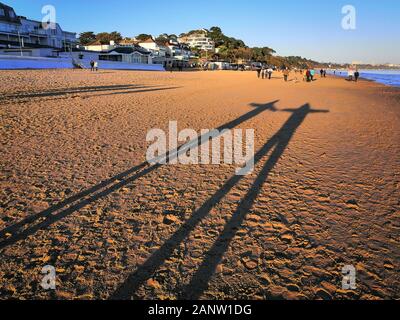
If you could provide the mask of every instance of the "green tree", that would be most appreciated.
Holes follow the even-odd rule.
[[[150,38],[152,38],[152,35],[148,34],[140,34],[135,38],[140,41],[144,41]]]
[[[114,31],[110,33],[110,40],[112,40],[116,42],[117,43],[119,43],[123,38],[122,39],[121,33],[117,32],[118,31]]]
[[[268,47],[254,47],[256,48],[252,48],[252,60],[259,62],[270,63],[270,60],[274,53],[276,53],[274,50]]]
[[[227,47],[229,49],[237,49],[242,47],[246,47],[245,43],[241,40],[232,37],[228,37],[222,32],[221,28],[217,27],[211,27],[207,34],[208,38],[209,37],[214,41],[216,48],[223,46]]]
[[[237,49],[236,50],[237,59],[245,60],[246,61],[250,61],[252,57],[252,49],[246,47],[242,47]]]
[[[211,27],[207,35],[214,41],[215,45],[217,48],[225,44],[225,41],[226,37],[223,33],[220,27]]]
[[[170,40],[169,35],[164,33],[164,34],[159,35],[155,40],[159,42],[160,42],[164,43],[169,41]]]
[[[222,45],[223,46],[219,46],[217,56],[220,60],[227,60],[229,57],[229,50],[226,46]]]
[[[177,41],[178,40],[178,36],[175,34],[171,34],[168,36],[170,40]]]
[[[96,35],[96,40],[100,41],[101,44],[109,44],[111,40],[117,43],[121,41],[122,39],[122,37],[120,33],[115,31],[111,33],[103,32]]]
[[[80,33],[79,38],[79,43],[82,45],[86,45],[96,40],[96,36],[94,32],[88,31],[90,32],[86,32]]]

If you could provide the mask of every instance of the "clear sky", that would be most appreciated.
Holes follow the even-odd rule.
[[[96,0],[1,0],[0,1],[13,7],[19,15],[41,20],[41,10],[44,5],[53,4],[57,11],[57,21],[64,30],[78,32],[89,31],[100,32],[120,31],[122,35],[131,37],[141,33],[149,33],[157,36],[162,33],[177,34],[199,28],[221,27],[225,34],[244,40],[248,46],[270,46],[281,55],[299,55],[320,61],[345,62],[360,61],[366,63],[393,63],[400,64],[400,0],[226,0],[179,1],[173,0],[116,0],[112,1]],[[356,30],[346,30],[342,29],[342,7],[350,4],[356,8]]]

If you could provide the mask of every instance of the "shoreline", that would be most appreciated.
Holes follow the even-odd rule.
[[[378,79],[368,78],[362,75],[369,72],[364,72],[369,70],[366,70],[362,70],[359,80],[360,79],[368,81],[372,81],[376,83],[391,87],[400,88],[400,80],[398,80],[395,84],[391,84],[385,83],[389,80],[383,80],[379,81]],[[341,78],[346,78],[347,76],[347,71],[341,71],[345,73],[345,75],[334,75],[331,69],[328,74],[332,76],[335,76]],[[394,70],[399,73],[394,75],[400,78],[400,70]],[[377,73],[370,73],[370,74],[379,76],[381,74]],[[392,74],[382,74],[382,75],[383,76],[387,76]],[[376,70],[376,71],[380,71],[380,70]],[[370,70],[370,71],[374,71],[372,70]],[[384,70],[382,70],[382,71],[386,71]]]

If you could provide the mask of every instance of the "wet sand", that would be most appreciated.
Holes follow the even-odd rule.
[[[199,72],[165,73],[121,71],[102,71],[95,73],[68,70],[40,71],[0,71],[1,148],[0,225],[0,298],[85,299],[373,299],[400,298],[400,123],[400,90],[365,81],[354,83],[331,77],[310,83],[292,80],[285,84],[278,73],[272,80],[258,80],[253,72]],[[244,177],[235,176],[235,165],[169,165],[152,167],[145,163],[147,131],[153,128],[167,129],[170,120],[176,120],[180,129],[242,128],[255,130],[257,160],[254,173]],[[40,285],[44,265],[55,266],[57,274],[57,288],[46,292]],[[342,289],[342,267],[353,264],[357,271],[357,290]]]

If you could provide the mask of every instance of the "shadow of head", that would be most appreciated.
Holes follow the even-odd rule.
[[[281,100],[276,100],[274,101],[266,104],[252,103],[249,105],[255,108],[258,108],[258,111],[264,111],[268,110],[274,112],[286,112],[293,113],[299,115],[299,114],[320,113],[327,113],[331,112],[329,110],[319,109],[312,109],[310,105],[308,103],[298,108],[288,108],[280,110],[275,107],[275,104],[279,102]]]
[[[279,100],[276,100],[266,104],[252,103],[249,105],[255,108],[258,108],[262,110],[263,111],[269,110],[273,112],[279,111],[278,110],[275,106],[275,104],[279,102]]]
[[[278,111],[283,112],[287,112],[296,114],[300,114],[319,113],[327,113],[331,112],[329,110],[321,109],[312,109],[309,103],[306,104],[298,108],[288,108],[280,110]]]

